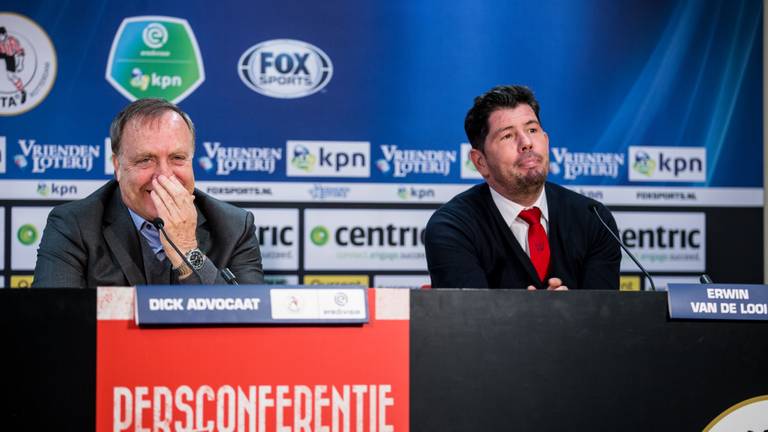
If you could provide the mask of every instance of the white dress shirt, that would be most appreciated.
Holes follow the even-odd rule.
[[[512,233],[527,255],[530,256],[528,241],[528,225],[524,220],[519,217],[521,211],[534,207],[538,207],[541,211],[541,224],[548,235],[548,210],[546,196],[544,188],[533,206],[525,207],[506,198],[490,187],[490,191],[494,202],[501,214],[507,226],[511,229]]]

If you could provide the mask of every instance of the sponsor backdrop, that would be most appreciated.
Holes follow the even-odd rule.
[[[756,0],[667,2],[586,0],[576,2],[464,1],[359,3],[251,2],[220,1],[215,8],[199,1],[53,3],[37,0],[0,1],[0,11],[0,167],[3,286],[25,286],[34,266],[35,254],[50,206],[88,195],[113,175],[108,127],[113,116],[132,99],[161,96],[180,104],[197,123],[195,173],[199,189],[254,211],[270,282],[331,282],[423,286],[426,273],[422,233],[433,209],[481,179],[469,160],[462,120],[474,96],[499,83],[522,83],[534,88],[542,105],[541,120],[550,138],[550,179],[606,203],[615,212],[622,237],[655,275],[691,278],[705,271],[719,282],[762,282],[762,75],[762,2]],[[627,290],[649,285],[627,261],[622,266]]]

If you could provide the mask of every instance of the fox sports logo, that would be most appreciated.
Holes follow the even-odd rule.
[[[302,41],[289,39],[276,39],[262,42],[247,49],[242,55],[238,64],[238,73],[244,84],[254,91],[269,97],[288,99],[304,97],[311,95],[321,90],[330,82],[333,72],[333,66],[328,55],[319,48],[313,45]]]

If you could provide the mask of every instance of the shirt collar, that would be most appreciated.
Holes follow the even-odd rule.
[[[137,230],[144,238],[149,246],[155,254],[160,253],[163,249],[159,231],[149,222],[129,208],[128,210]],[[147,227],[145,230],[145,223]]]
[[[541,193],[533,205],[529,207],[525,207],[504,197],[489,185],[489,188],[494,202],[501,214],[507,226],[511,226],[514,221],[518,218],[519,213],[527,208],[536,207],[540,209],[545,222],[549,222],[548,209],[545,188],[542,188]]]
[[[129,208],[128,209],[129,213],[138,231],[142,230],[144,224],[148,222],[142,217]]]

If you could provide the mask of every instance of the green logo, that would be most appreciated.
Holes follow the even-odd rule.
[[[149,97],[164,98],[177,104],[192,93],[205,79],[204,69],[202,59],[194,33],[186,20],[178,18],[155,16],[141,16],[124,19],[114,38],[107,65],[106,80],[130,101]]]
[[[292,163],[295,167],[304,171],[309,172],[313,169],[316,162],[316,158],[313,154],[308,154],[304,156],[295,157],[292,159]]]
[[[310,238],[313,243],[318,246],[323,246],[328,242],[329,238],[329,234],[327,229],[323,226],[316,226],[311,230],[310,234]]]
[[[45,197],[49,196],[50,191],[47,184],[45,183],[38,183],[37,188],[37,193],[42,196]]]
[[[23,244],[28,246],[34,244],[38,237],[38,232],[35,226],[30,224],[24,224],[18,229],[17,233],[17,237],[19,241]]]
[[[302,145],[297,145],[293,152],[293,156],[291,162],[293,166],[304,171],[309,172],[314,168],[317,159],[315,155],[312,154],[308,148]]]
[[[409,198],[408,193],[408,191],[406,187],[399,187],[397,193],[397,194],[401,199],[406,200]]]
[[[633,169],[639,173],[649,177],[654,173],[656,166],[656,161],[651,158],[650,155],[645,152],[639,151],[635,156],[635,161],[633,164]]]

